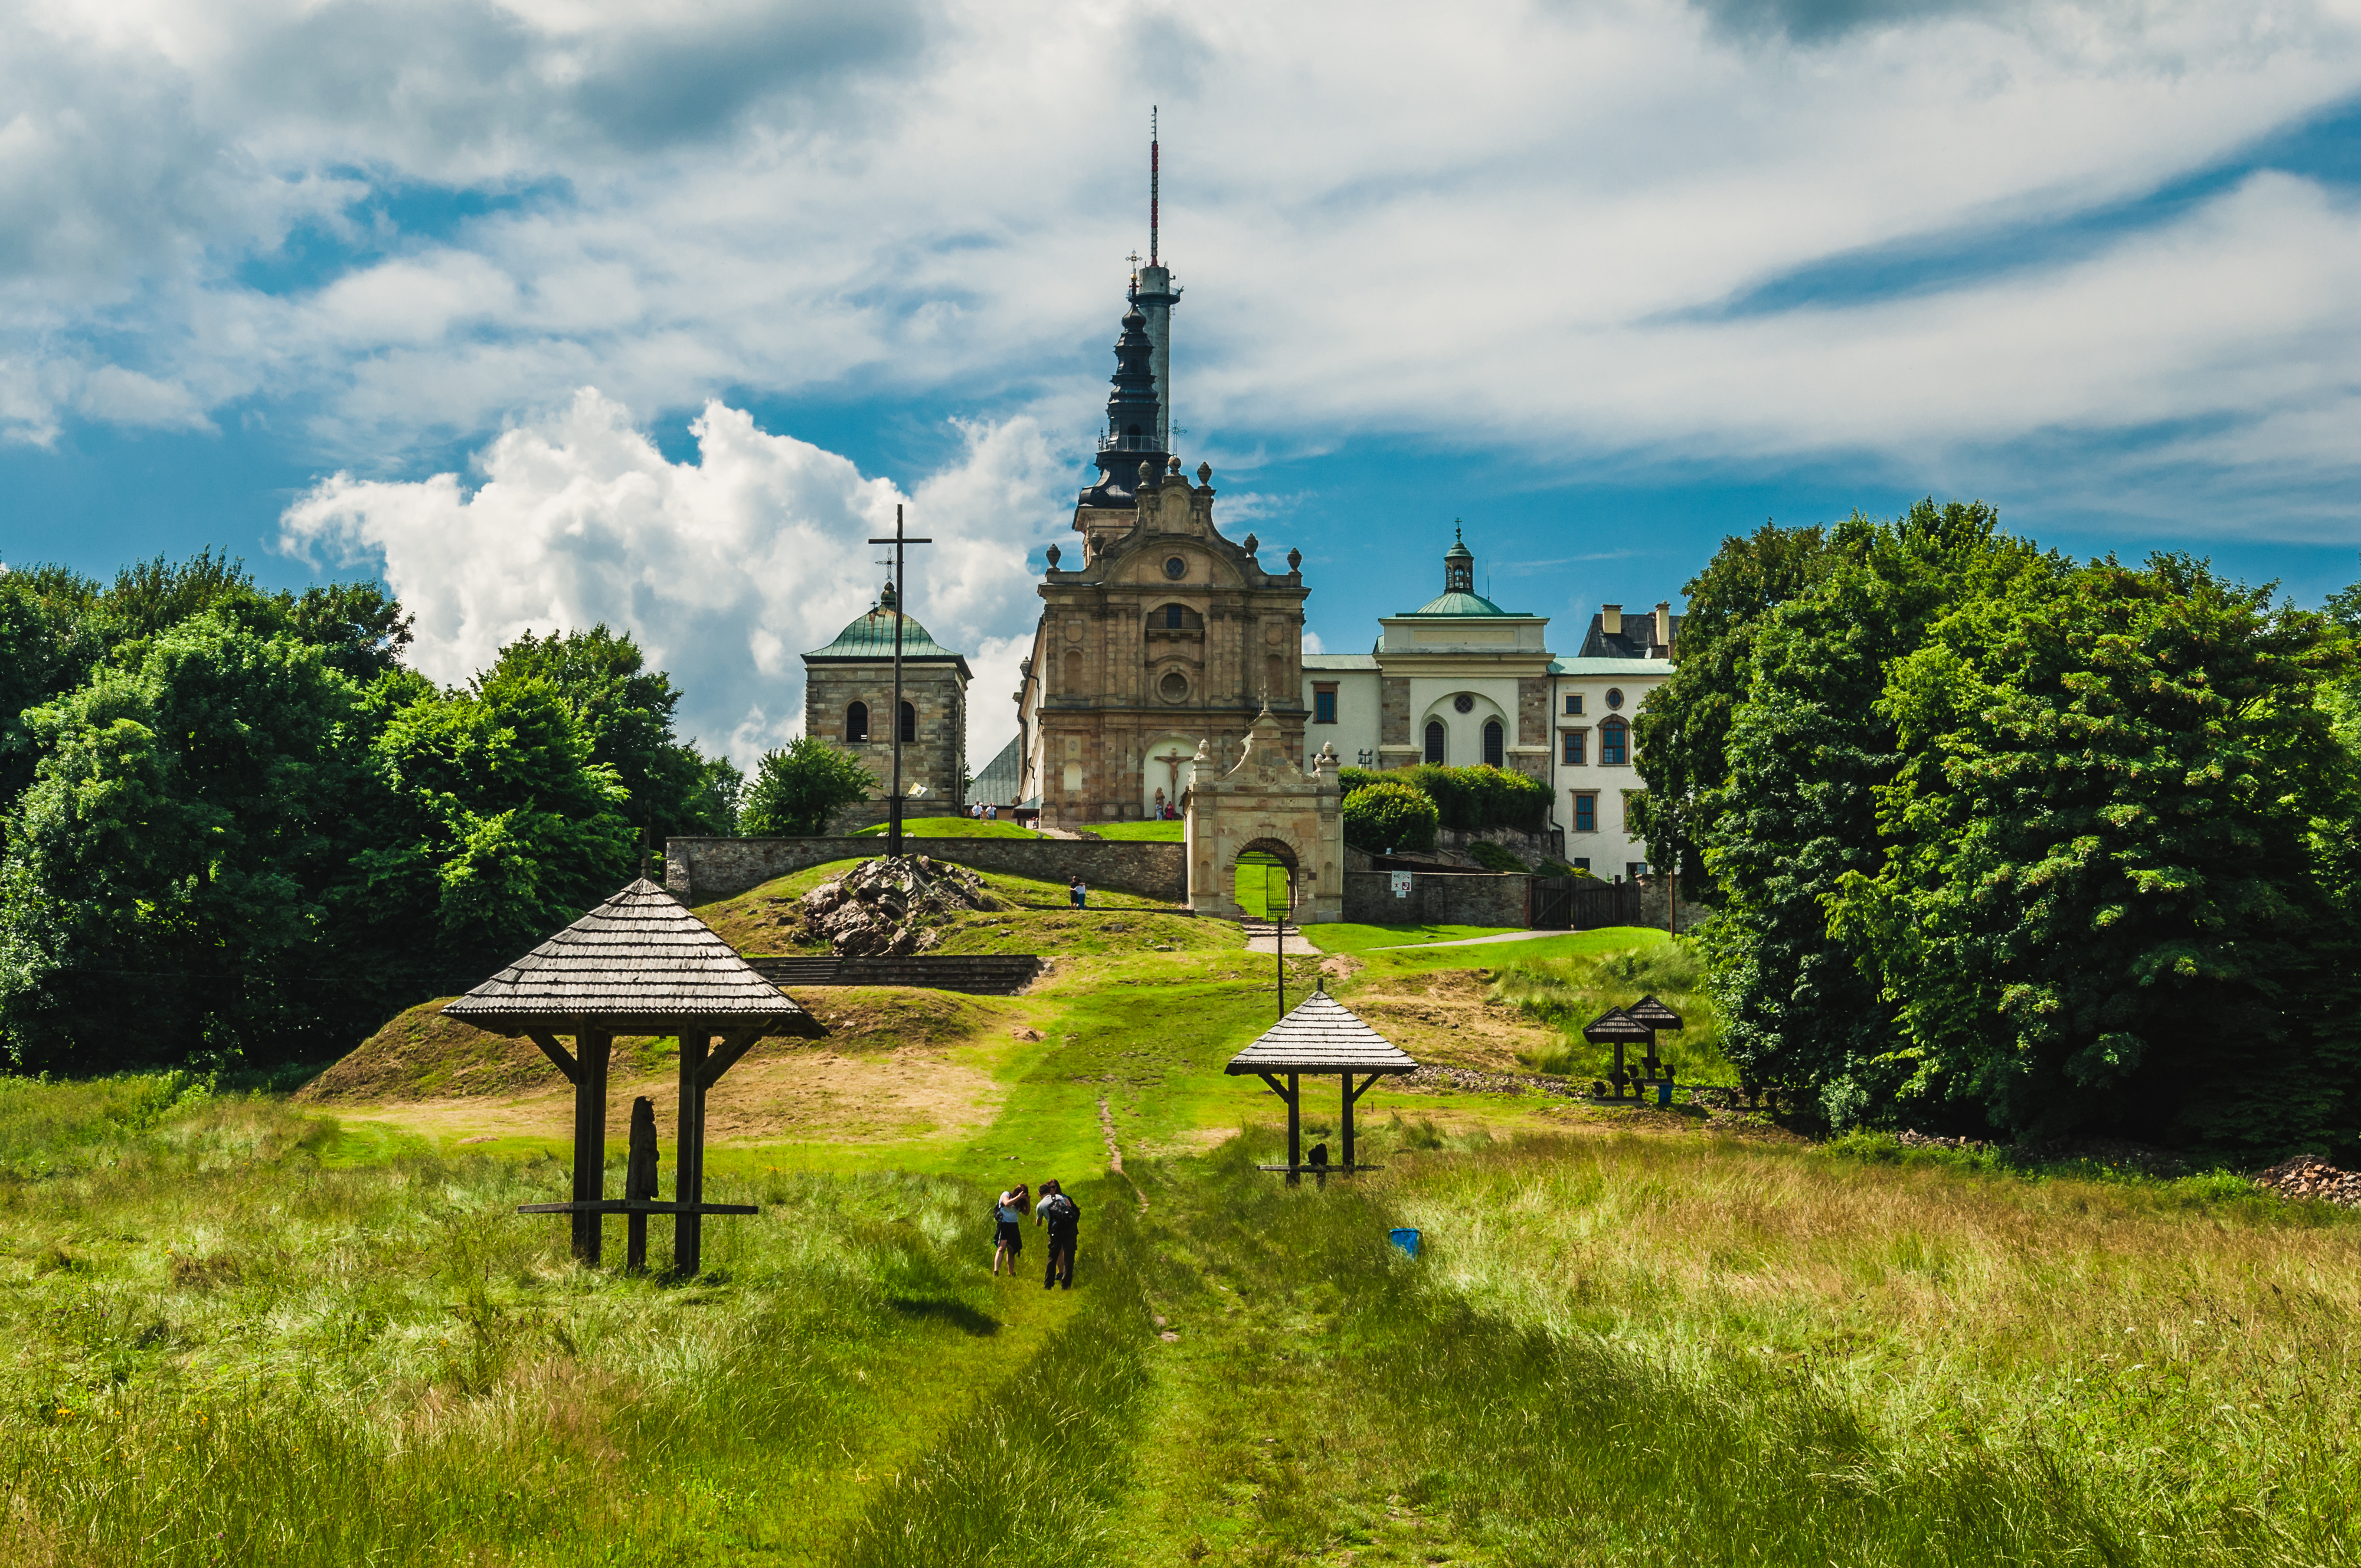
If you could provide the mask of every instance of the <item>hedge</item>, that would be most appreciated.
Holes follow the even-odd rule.
[[[1340,769],[1340,783],[1346,795],[1380,783],[1407,785],[1422,793],[1435,805],[1441,828],[1470,831],[1495,829],[1538,831],[1546,828],[1552,795],[1547,785],[1524,774],[1486,765],[1459,768],[1421,765],[1393,770]]]

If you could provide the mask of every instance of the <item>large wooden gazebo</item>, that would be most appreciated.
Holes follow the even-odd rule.
[[[1227,1064],[1227,1075],[1257,1075],[1287,1105],[1288,1159],[1284,1169],[1289,1185],[1297,1185],[1303,1172],[1350,1174],[1359,1168],[1355,1157],[1355,1103],[1381,1076],[1414,1072],[1418,1063],[1322,989],[1316,989],[1278,1024]],[[1304,1165],[1301,1146],[1301,1076],[1341,1074],[1341,1165]]]
[[[819,1036],[820,1025],[663,889],[642,877],[515,962],[445,1006],[444,1014],[505,1036],[530,1037],[575,1088],[572,1190],[568,1202],[521,1205],[520,1212],[571,1214],[574,1255],[593,1266],[601,1259],[601,1217],[614,1212],[631,1215],[634,1255],[643,1252],[645,1215],[675,1216],[675,1271],[686,1277],[699,1271],[703,1215],[754,1213],[752,1206],[706,1204],[702,1197],[705,1093],[758,1039],[771,1036]],[[611,1201],[603,1193],[609,1068],[613,1039],[620,1035],[677,1035],[679,1098],[675,1201],[654,1199],[653,1135],[631,1163],[646,1172],[645,1189]]]

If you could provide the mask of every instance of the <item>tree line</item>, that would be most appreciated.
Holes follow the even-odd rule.
[[[105,584],[55,566],[0,575],[0,798],[7,802],[0,876],[0,1049],[16,1070],[94,1070],[156,1062],[265,1065],[338,1055],[402,1006],[476,982],[616,889],[672,834],[734,832],[741,781],[736,767],[678,739],[672,717],[681,694],[627,636],[605,628],[517,639],[467,683],[442,688],[402,663],[412,622],[371,583],[268,592],[236,561],[208,552],[188,562],[145,562]]]
[[[1726,1053],[1756,1080],[1795,1087],[1828,1126],[1905,1126],[2033,1140],[2106,1131],[2243,1157],[2299,1148],[2350,1151],[2361,1137],[2361,685],[2356,677],[2361,589],[2305,611],[2181,554],[2079,561],[2004,532],[1989,506],[1928,501],[1894,521],[1763,530],[1728,540],[1690,585],[1675,671],[1640,709],[1635,762],[1649,792],[1632,804],[1652,860],[1717,906],[1701,935],[1727,1024]]]

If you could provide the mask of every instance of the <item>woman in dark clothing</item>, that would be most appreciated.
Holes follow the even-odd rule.
[[[1016,1262],[1022,1249],[1022,1220],[1031,1207],[1027,1185],[1020,1182],[1013,1189],[1001,1194],[994,1206],[995,1245],[993,1271],[997,1277],[1004,1261],[1007,1264],[1009,1276],[1014,1278]]]
[[[1048,1231],[1048,1258],[1043,1288],[1071,1288],[1081,1212],[1074,1201],[1063,1193],[1059,1182],[1053,1179],[1045,1182],[1043,1199],[1035,1215],[1036,1224],[1046,1224]]]

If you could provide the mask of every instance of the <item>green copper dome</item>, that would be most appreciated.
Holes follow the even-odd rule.
[[[878,605],[846,626],[832,643],[804,656],[808,660],[889,661],[894,657],[895,621],[899,619],[902,630],[902,655],[905,662],[950,660],[965,670],[963,656],[939,644],[922,624],[898,611],[895,587],[889,582],[881,593]]]

